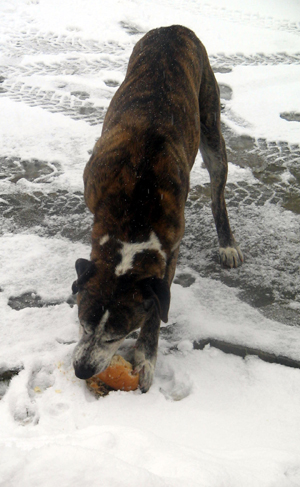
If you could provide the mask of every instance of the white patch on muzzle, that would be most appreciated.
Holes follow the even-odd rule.
[[[110,313],[108,310],[106,310],[99,324],[100,329],[103,330],[103,329],[105,325],[108,320]]]
[[[99,242],[100,246],[103,246],[107,241],[108,243],[109,238],[110,238],[108,234],[104,235],[104,236],[100,238]]]
[[[99,373],[107,367],[112,357],[124,339],[110,344],[102,341],[102,337],[105,325],[109,319],[110,313],[107,309],[93,334],[88,331],[88,326],[83,323],[80,326],[81,332],[81,338],[74,350],[73,355],[73,359],[74,367],[83,367],[95,369],[95,373]],[[84,334],[82,330],[87,330]]]
[[[152,232],[148,241],[135,243],[121,242],[123,246],[121,250],[121,254],[122,258],[121,262],[116,267],[115,272],[118,277],[124,274],[132,268],[135,255],[144,251],[145,250],[153,250],[158,252],[166,262],[166,253],[162,249],[161,243],[158,238],[154,232]]]

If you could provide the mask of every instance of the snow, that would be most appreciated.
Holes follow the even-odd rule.
[[[149,393],[115,391],[97,400],[73,374],[72,354],[78,335],[77,308],[67,304],[75,274],[74,264],[77,257],[89,258],[90,247],[83,243],[35,234],[29,231],[8,233],[0,237],[0,372],[16,368],[21,369],[8,386],[0,382],[0,487],[97,487],[180,487],[300,487],[300,370],[264,362],[252,355],[245,359],[224,353],[208,345],[202,350],[194,349],[194,341],[212,337],[300,361],[300,330],[269,319],[239,298],[237,289],[199,275],[187,267],[178,268],[178,274],[186,272],[194,277],[194,282],[188,289],[173,283],[169,325],[161,336],[154,383]],[[67,96],[71,91],[88,90],[95,107],[106,107],[116,88],[107,86],[105,80],[122,81],[132,47],[143,32],[158,26],[179,23],[192,28],[205,44],[210,55],[242,53],[246,55],[284,52],[290,55],[299,53],[299,1],[249,0],[241,1],[195,0],[91,0],[88,4],[82,0],[2,0],[0,7],[0,67],[12,70],[41,62],[47,65],[68,62],[82,67],[102,61],[101,69],[87,74],[62,70],[58,77],[42,71],[13,80],[30,85],[30,90],[42,86],[45,91],[53,90]],[[24,191],[34,196],[38,190],[46,194],[59,190],[82,191],[82,171],[101,127],[2,96],[0,100],[0,157],[34,158],[58,165],[57,171],[45,182],[0,179],[0,202],[6,202],[7,195]],[[282,112],[300,112],[299,65],[273,65],[236,66],[228,73],[216,73],[218,81],[233,88],[233,98],[227,102],[223,120],[238,133],[253,137],[300,144],[300,123],[279,118]],[[82,50],[57,54],[53,52],[34,52],[10,51],[16,43],[10,40],[33,38],[41,33],[69,40],[76,46],[82,44]],[[297,242],[297,217],[267,205],[263,213],[269,232],[285,232]],[[9,299],[24,293],[38,295],[47,306],[16,310],[9,307]],[[228,181],[258,184],[251,170],[230,163]],[[210,181],[198,155],[190,186]],[[84,43],[92,39],[96,44],[94,55],[84,52]],[[141,34],[130,36],[121,23],[135,27]],[[296,300],[288,303],[291,310],[298,311],[300,303]],[[125,346],[129,350],[135,342],[130,338]]]
[[[229,117],[225,115],[224,119],[235,131],[240,132],[246,129],[249,136],[269,138],[276,141],[281,140],[287,141],[290,143],[298,143],[299,139],[299,122],[295,121],[288,122],[279,116],[281,113],[294,111],[300,113],[300,85],[298,80],[300,79],[300,66],[280,65],[278,66],[260,66],[250,67],[239,66],[234,69],[232,73],[217,75],[218,82],[227,84],[233,89],[234,95],[228,107],[231,113]],[[240,124],[242,118],[244,122],[244,128],[234,123],[237,115]]]
[[[0,109],[2,113],[6,113],[7,117],[1,117],[0,122],[1,144],[0,155],[19,157],[26,159],[35,158],[42,160],[47,160],[53,162],[59,160],[59,164],[62,165],[63,171],[55,182],[59,188],[64,185],[74,190],[82,188],[82,160],[87,158],[88,152],[93,144],[93,135],[94,133],[94,142],[99,135],[99,128],[91,130],[83,121],[73,121],[58,113],[48,113],[39,107],[30,107],[5,98],[0,98]],[[0,181],[0,187],[4,195],[8,182]],[[23,180],[17,184],[26,184]]]

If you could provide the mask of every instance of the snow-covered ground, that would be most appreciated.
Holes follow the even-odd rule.
[[[97,487],[149,486],[254,487],[300,487],[300,370],[264,362],[254,356],[243,358],[224,353],[208,345],[201,351],[194,344],[208,338],[258,350],[300,363],[299,311],[300,307],[299,247],[300,235],[300,122],[300,6],[298,0],[227,0],[89,0],[1,0],[0,11],[0,331],[0,487]],[[227,196],[230,218],[247,260],[240,270],[221,270],[215,258],[217,243],[208,199],[208,176],[198,156],[191,180],[191,194],[186,211],[187,224],[177,276],[173,285],[169,324],[162,329],[154,384],[147,394],[115,392],[97,400],[74,375],[71,359],[78,332],[77,309],[68,304],[76,257],[89,257],[89,231],[92,220],[82,201],[82,172],[96,138],[100,136],[102,120],[110,100],[124,76],[129,55],[138,38],[153,27],[181,23],[193,29],[206,46],[221,89],[224,131],[230,160]],[[124,346],[128,349],[135,343],[131,337]]]

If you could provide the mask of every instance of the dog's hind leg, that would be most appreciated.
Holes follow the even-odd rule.
[[[200,146],[200,151],[204,162],[210,174],[211,186],[212,210],[218,235],[220,250],[220,259],[222,264],[228,267],[237,267],[243,263],[243,255],[235,240],[230,227],[226,206],[224,194],[228,168],[225,143],[221,132],[220,115],[220,105],[219,88],[211,67],[207,64],[204,70],[200,90],[199,102],[200,110],[201,135]]]

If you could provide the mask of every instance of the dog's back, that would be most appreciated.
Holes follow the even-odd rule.
[[[187,157],[192,165],[198,149],[200,140],[199,111],[199,93],[203,67],[208,61],[204,47],[192,31],[182,26],[172,26],[153,30],[144,36],[136,45],[130,58],[125,79],[113,99],[106,115],[103,130],[103,134],[120,124],[125,128],[130,127],[138,133],[151,127],[159,133],[161,128],[165,137],[168,133],[173,144],[177,142],[185,148]]]
[[[131,240],[146,239],[153,229],[160,235],[169,251],[182,238],[184,227],[183,211],[189,188],[189,174],[199,148],[200,134],[199,91],[206,72],[210,68],[205,48],[192,31],[182,26],[171,26],[153,30],[144,36],[136,45],[130,58],[125,79],[112,99],[105,118],[101,137],[95,146],[93,154],[86,167],[84,175],[86,203],[98,220],[106,220],[107,224],[106,233]],[[119,229],[115,228],[118,221]]]
[[[151,31],[136,45],[130,58],[125,79],[113,98],[106,114],[102,134],[86,167],[84,175],[85,187],[85,197],[87,204],[98,220],[107,221],[106,233],[115,235],[119,238],[133,240],[147,239],[152,230],[161,236],[164,245],[170,250],[174,243],[181,240],[184,228],[183,211],[189,188],[189,173],[199,148],[200,136],[199,95],[203,63],[206,53],[204,48],[193,32],[181,26],[172,26]]]

